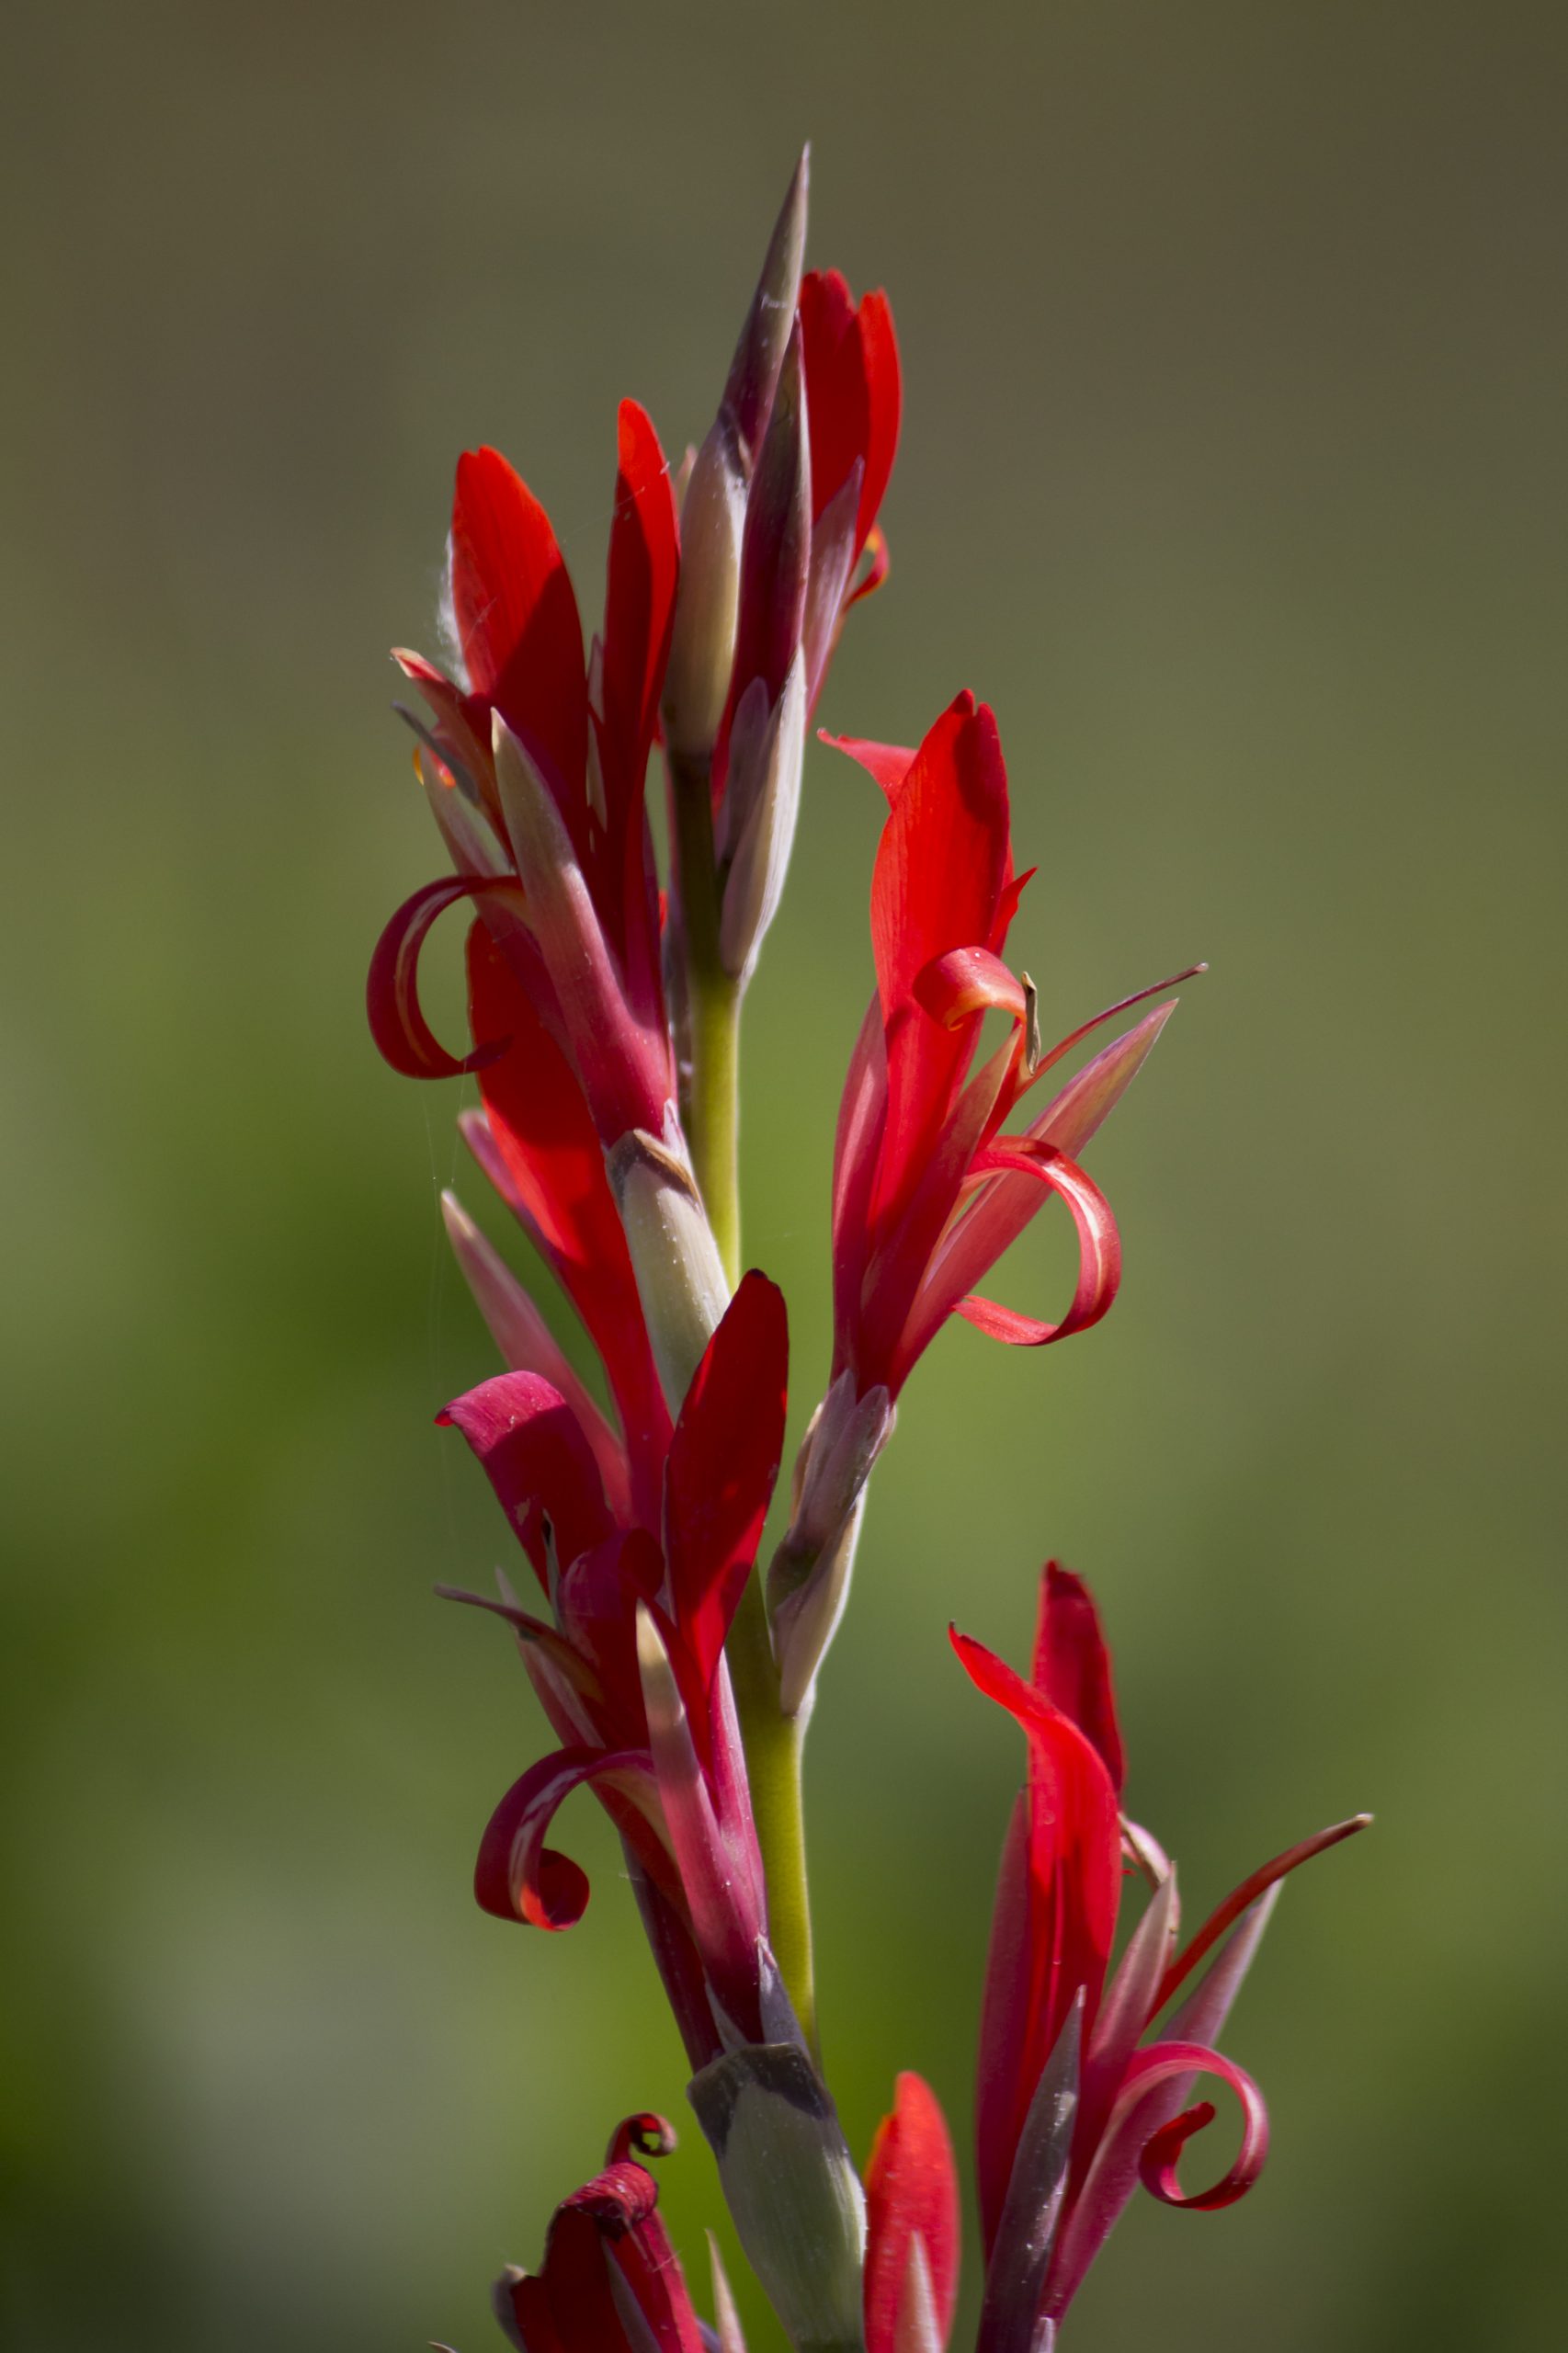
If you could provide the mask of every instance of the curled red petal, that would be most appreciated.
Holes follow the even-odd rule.
[[[449,1404],[437,1419],[460,1429],[479,1461],[515,1531],[543,1577],[543,1522],[547,1522],[558,1565],[566,1568],[610,1532],[612,1525],[592,1446],[564,1398],[547,1380],[531,1372],[507,1372],[490,1379]]]
[[[1074,1219],[1080,1247],[1079,1274],[1072,1303],[1061,1322],[1050,1324],[972,1294],[952,1302],[953,1309],[990,1336],[1014,1346],[1043,1346],[1090,1327],[1107,1313],[1119,1290],[1121,1269],[1120,1238],[1108,1202],[1084,1170],[1054,1149],[1033,1139],[1006,1140],[988,1148],[987,1165],[1033,1176],[1064,1200]]]
[[[1214,2049],[1198,2042],[1167,2040],[1134,2053],[1059,2238],[1048,2279],[1044,2310],[1059,2321],[1140,2179],[1165,2201],[1202,2211],[1233,2203],[1249,2189],[1263,2168],[1268,2147],[1268,2118],[1260,2090],[1245,2071]],[[1237,2154],[1221,2179],[1202,2192],[1186,2196],[1175,2179],[1175,2165],[1182,2144],[1215,2113],[1207,2101],[1172,2119],[1167,2108],[1173,2086],[1187,2086],[1199,2075],[1215,2075],[1233,2091],[1243,2109],[1243,2135]]]
[[[894,2109],[879,2126],[866,2174],[867,2242],[864,2285],[866,2353],[899,2353],[906,2340],[899,2332],[910,2282],[910,2255],[916,2243],[924,2251],[939,2341],[945,2344],[951,2326],[958,2289],[960,2211],[956,2168],[947,2125],[936,2096],[919,2075],[906,2071],[897,2077]]]
[[[628,1798],[642,1813],[656,1806],[650,1757],[643,1750],[608,1751],[579,1747],[562,1749],[540,1759],[507,1790],[485,1828],[476,1864],[474,1888],[479,1905],[493,1915],[560,1932],[575,1925],[585,1910],[590,1890],[585,1873],[569,1858],[545,1847],[544,1839],[556,1810],[575,1789],[591,1784]]]
[[[410,896],[386,924],[373,951],[367,983],[367,1011],[372,1037],[383,1057],[401,1075],[435,1080],[484,1068],[506,1052],[511,1041],[505,1036],[483,1041],[464,1057],[456,1057],[441,1045],[424,1017],[417,993],[417,964],[424,943],[437,916],[460,901],[494,895],[516,902],[520,896],[516,884],[491,878],[455,876],[426,883]]]

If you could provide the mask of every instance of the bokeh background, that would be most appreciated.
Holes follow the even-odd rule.
[[[1559,8],[1273,4],[23,6],[9,21],[1,154],[8,226],[0,386],[6,906],[6,1953],[2,2339],[28,2353],[384,2353],[492,2343],[486,2286],[506,2257],[532,2260],[549,2211],[630,2107],[683,2109],[680,2055],[585,1801],[565,1832],[598,1894],[570,1939],[511,1933],[473,1908],[469,1867],[489,1806],[540,1734],[521,1674],[496,1630],[429,1597],[436,1578],[483,1583],[504,1544],[493,1506],[433,1410],[493,1368],[437,1235],[457,1087],[419,1090],[391,1076],[363,1034],[361,983],[385,914],[439,864],[391,699],[385,646],[434,642],[430,618],[457,449],[483,438],[522,465],[597,604],[616,402],[634,390],[668,445],[708,422],[762,243],[801,138],[815,142],[813,256],[892,293],[908,374],[892,576],[854,618],[823,716],[858,733],[909,739],[962,683],[994,701],[1009,753],[1019,855],[1041,872],[1014,938],[1062,1026],[1199,955],[1212,962],[1096,1152],[1129,1262],[1108,1324],[1040,1358],[953,1330],[915,1380],[878,1484],[854,1607],[827,1677],[811,1770],[827,2050],[853,2144],[864,2151],[896,2068],[924,2070],[962,2131],[995,1847],[1020,1760],[1008,1727],[968,1691],[945,1643],[949,1614],[1017,1655],[1027,1643],[1035,1569],[1058,1552],[1096,1581],[1118,1649],[1135,1809],[1179,1855],[1191,1904],[1319,1823],[1365,1804],[1375,1832],[1294,1883],[1231,2033],[1268,2091],[1277,2148],[1262,2186],[1225,2218],[1132,2212],[1074,2312],[1081,2353],[1157,2342],[1170,2350],[1546,2353],[1568,2340],[1562,2229],[1562,969],[1567,26]],[[857,771],[813,748],[796,872],[748,1015],[747,1245],[793,1303],[797,1423],[825,1363],[824,1186],[836,1085],[869,982],[864,907],[879,797]],[[664,2196],[699,2275],[717,2187],[693,2128]],[[1068,1255],[1046,1220],[1007,1272],[1016,1295],[1059,1296]]]

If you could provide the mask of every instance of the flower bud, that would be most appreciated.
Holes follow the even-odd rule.
[[[804,664],[797,654],[778,699],[768,713],[764,682],[755,678],[738,708],[731,733],[729,766],[722,812],[723,839],[720,851],[727,865],[721,917],[720,950],[724,968],[743,991],[749,983],[763,942],[782,897],[799,813],[806,712]]]
[[[779,1704],[785,1715],[796,1714],[810,1702],[818,1668],[832,1641],[846,1600],[869,1472],[892,1431],[896,1412],[887,1388],[880,1384],[858,1398],[852,1372],[840,1373],[814,1415],[796,1461],[790,1525],[770,1564],[767,1581],[768,1608],[780,1681]]]
[[[669,750],[676,759],[699,762],[710,759],[720,728],[730,685],[735,645],[746,480],[733,417],[722,409],[694,461],[681,517],[681,569],[664,693],[665,731]]]
[[[672,1415],[678,1415],[695,1371],[728,1303],[729,1290],[719,1251],[698,1188],[683,1153],[643,1130],[631,1130],[607,1154],[607,1171],[626,1234],[654,1358]]]
[[[833,2104],[802,2050],[790,2043],[744,2046],[712,2062],[687,2086],[687,2096],[717,2159],[723,2192],[744,2249],[797,2353],[846,2353],[863,2345],[861,2307],[865,2202]]]
[[[763,267],[733,360],[722,406],[734,418],[745,472],[749,476],[773,403],[785,349],[797,312],[807,224],[810,146],[801,153],[773,231]]]

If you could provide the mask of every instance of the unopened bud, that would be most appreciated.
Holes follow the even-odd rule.
[[[742,2047],[710,2063],[688,2086],[688,2097],[716,2157],[724,2196],[746,2255],[798,2353],[844,2353],[862,2345],[862,2270],[865,2238],[865,2202],[835,2109],[804,2052],[790,2042]]]
[[[728,695],[735,647],[746,480],[733,417],[722,410],[694,460],[681,516],[681,561],[678,588],[664,693],[665,734],[672,756],[684,760],[705,761],[712,756]]]
[[[655,1361],[671,1413],[677,1415],[705,1349],[729,1302],[729,1290],[721,1257],[699,1190],[683,1154],[643,1130],[625,1133],[607,1154],[607,1170],[624,1228]]]
[[[737,710],[732,730],[722,818],[722,858],[727,866],[721,919],[720,952],[725,970],[743,991],[750,982],[763,940],[780,904],[799,813],[806,711],[804,663],[797,654],[779,699],[769,712],[764,681],[756,678]]]
[[[812,546],[810,454],[799,320],[790,332],[759,462],[748,493],[743,544],[734,679],[737,691],[743,693],[756,676],[764,678],[770,699],[776,698],[801,644]]]
[[[797,309],[807,226],[810,146],[801,153],[773,230],[764,265],[731,366],[722,404],[733,416],[748,476],[773,403],[787,343]]]
[[[857,1397],[853,1375],[846,1370],[835,1381],[809,1427],[796,1462],[790,1525],[769,1566],[767,1584],[768,1608],[780,1681],[779,1704],[785,1715],[795,1715],[810,1703],[817,1673],[846,1606],[869,1472],[892,1433],[896,1411],[887,1388],[881,1384]]]

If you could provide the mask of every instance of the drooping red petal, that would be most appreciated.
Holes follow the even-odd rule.
[[[494,1812],[482,1839],[473,1881],[477,1902],[490,1915],[558,1931],[574,1927],[583,1915],[590,1893],[586,1875],[570,1858],[544,1847],[545,1836],[558,1806],[577,1788],[589,1784],[618,1792],[652,1821],[658,1818],[651,1761],[645,1750],[609,1751],[580,1747],[562,1749],[537,1761],[509,1790]]]
[[[881,788],[891,806],[895,801],[918,754],[915,748],[891,745],[865,739],[835,735],[819,729],[819,740],[831,748],[839,749],[859,764]]]
[[[511,1050],[484,1068],[480,1083],[492,1138],[551,1263],[599,1351],[619,1409],[633,1473],[633,1503],[647,1526],[658,1525],[659,1484],[671,1427],[650,1347],[624,1233],[605,1171],[602,1149],[584,1097],[561,1051],[482,925],[471,932],[469,952],[471,1024],[476,1036],[511,1034]]]
[[[591,1445],[561,1393],[536,1373],[510,1372],[494,1377],[450,1403],[437,1418],[460,1429],[481,1463],[518,1538],[544,1584],[547,1537],[562,1569],[610,1532],[612,1525]]]
[[[465,453],[459,462],[451,525],[451,588],[460,645],[473,690],[493,704],[545,765],[570,826],[578,832],[585,768],[587,707],[583,635],[574,593],[548,516],[504,457],[491,448]]]
[[[1091,2036],[1114,1936],[1119,1893],[1120,1841],[1117,1794],[1098,1753],[1074,1724],[986,1647],[953,1631],[952,1643],[975,1686],[1015,1716],[1029,1745],[1027,1836],[1008,1855],[1027,1870],[1028,1894],[1021,1915],[1016,1890],[1005,1889],[998,1904],[998,1926],[1014,1947],[1021,1940],[1026,1951],[992,1969],[992,1984],[1012,2007],[992,2011],[991,1986],[983,2037],[979,2109],[988,2121],[980,2160],[982,2210],[988,2245],[999,2218],[1019,2133],[1041,2071],[1078,1993],[1085,1995],[1084,2037]]]
[[[439,915],[463,900],[508,891],[505,881],[456,875],[431,881],[411,895],[386,924],[373,952],[367,983],[367,1013],[372,1038],[384,1059],[402,1075],[436,1080],[485,1068],[506,1052],[512,1040],[506,1029],[475,1031],[481,1042],[464,1057],[454,1056],[437,1040],[423,1014],[417,993],[417,963],[426,938]]]
[[[1125,1783],[1125,1753],[1117,1720],[1110,1659],[1096,1606],[1085,1582],[1054,1560],[1047,1563],[1041,1579],[1032,1681],[1039,1691],[1074,1722],[1097,1750],[1119,1796]]]
[[[760,1272],[747,1272],[707,1347],[684,1402],[670,1447],[665,1480],[665,1540],[674,1620],[695,1662],[704,1699],[756,1551],[781,1458],[785,1426],[788,1357],[787,1313],[782,1292]]]
[[[865,2176],[867,2200],[867,2244],[864,2285],[866,2353],[901,2353],[900,2318],[910,2284],[910,2252],[916,2241],[924,2251],[940,2342],[947,2343],[957,2297],[960,2243],[959,2194],[952,2147],[941,2109],[933,2092],[919,2075],[906,2071],[897,2077],[894,2110],[880,2124]]]

